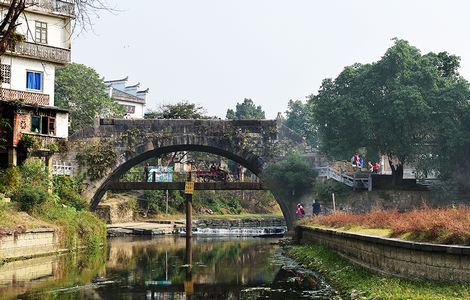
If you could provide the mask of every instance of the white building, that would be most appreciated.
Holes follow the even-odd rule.
[[[122,79],[105,81],[108,88],[108,93],[111,98],[118,103],[126,107],[127,111],[127,116],[131,118],[144,118],[146,102],[146,99],[149,89],[143,90],[139,90],[140,84],[138,83],[127,87],[128,77]]]
[[[74,4],[65,0],[33,0],[34,5],[28,5],[24,13],[18,20],[19,25],[15,31],[20,41],[9,46],[6,54],[0,57],[2,81],[2,87],[0,95],[0,117],[9,120],[13,129],[7,139],[7,151],[0,152],[0,166],[6,163],[13,165],[17,165],[17,159],[21,159],[24,154],[18,153],[20,141],[26,135],[36,140],[41,151],[47,150],[50,143],[59,143],[68,137],[68,112],[54,106],[54,85],[56,69],[68,64],[71,59],[71,23],[74,12]],[[0,0],[0,17],[4,18],[8,10],[11,0]]]

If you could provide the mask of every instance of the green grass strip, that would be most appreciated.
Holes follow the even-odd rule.
[[[342,299],[408,299],[425,300],[470,299],[470,285],[464,284],[454,284],[440,283],[428,281],[417,281],[379,275],[372,273],[361,267],[354,265],[331,250],[324,246],[313,244],[292,246],[288,248],[287,254],[304,266],[320,273],[333,286],[341,291]]]

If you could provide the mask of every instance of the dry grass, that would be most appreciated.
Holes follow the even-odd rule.
[[[301,222],[306,225],[318,225],[336,228],[342,228],[346,229],[355,227],[385,229],[391,230],[391,236],[410,240],[444,244],[470,245],[470,208],[446,208],[444,209],[423,209],[400,213],[396,211],[376,211],[365,214],[339,213],[323,216],[312,217]]]
[[[24,212],[18,212],[14,210],[5,210],[0,212],[0,237],[5,234],[10,233],[20,233],[25,231],[29,229],[44,228],[55,228],[55,226],[45,222],[37,219],[31,216]]]

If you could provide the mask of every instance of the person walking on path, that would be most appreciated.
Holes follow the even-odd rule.
[[[317,199],[315,199],[312,205],[312,214],[315,215],[315,216],[320,214],[321,212],[321,208],[320,204]]]
[[[297,207],[296,212],[299,219],[302,218],[303,215],[302,214],[301,204],[299,204],[301,203],[297,204]]]

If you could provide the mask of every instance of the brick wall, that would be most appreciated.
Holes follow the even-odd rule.
[[[30,132],[31,130],[31,115],[29,114],[16,114],[14,115],[13,134],[13,144],[14,146],[18,145],[19,142],[21,138],[21,133],[24,132]]]
[[[470,282],[470,247],[460,246],[440,245],[402,241],[394,239],[381,238],[364,235],[307,227],[297,227],[297,237],[301,243],[317,243],[327,246],[353,262],[373,271],[402,277],[455,282]]]

